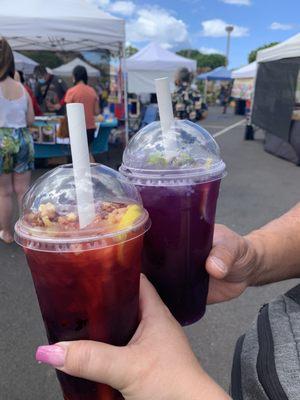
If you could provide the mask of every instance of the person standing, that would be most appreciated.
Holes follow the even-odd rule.
[[[19,70],[18,69],[15,73],[14,79],[19,82],[21,82],[24,87],[28,93],[31,99],[33,106],[35,116],[42,116],[43,114],[31,88],[30,87],[26,82],[25,80],[23,71]]]
[[[65,115],[65,108],[63,100],[67,89],[65,82],[61,79],[49,73],[45,67],[41,65],[37,65],[34,70],[34,75],[37,80],[37,84],[35,90],[35,96],[41,108],[44,113],[52,113],[54,112],[58,115]]]
[[[180,119],[187,119],[193,122],[197,122],[202,120],[206,118],[207,114],[207,108],[206,104],[202,101],[202,97],[199,91],[191,85],[192,79],[192,75],[187,68],[181,68],[177,73],[175,82],[176,88],[172,96],[172,100],[174,113],[175,118]]]
[[[13,243],[12,225],[12,217],[13,205],[12,196],[15,191],[20,208],[22,199],[29,186],[31,177],[31,171],[34,167],[34,149],[32,136],[26,127],[34,122],[34,115],[32,103],[29,95],[21,83],[14,80],[15,68],[13,53],[8,43],[4,38],[0,38],[0,239],[7,243]]]
[[[226,84],[221,86],[220,95],[219,97],[221,105],[223,106],[223,110],[222,113],[225,114],[226,114],[229,101],[230,101],[230,97],[231,91],[230,84]]]
[[[87,135],[89,147],[90,148],[94,139],[95,131],[96,127],[95,122],[95,115],[98,115],[100,112],[99,103],[99,99],[94,88],[88,85],[88,76],[86,68],[79,65],[74,68],[73,73],[73,77],[74,87],[70,88],[67,92],[64,99],[65,103],[82,103],[84,106],[85,115],[87,131]],[[90,155],[91,161],[94,161],[92,155]]]

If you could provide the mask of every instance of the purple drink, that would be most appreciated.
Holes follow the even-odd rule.
[[[145,236],[143,262],[143,271],[155,286],[163,300],[169,307],[175,317],[183,325],[188,325],[198,320],[204,315],[208,288],[208,275],[205,268],[205,262],[212,245],[216,204],[220,185],[220,179],[212,182],[190,186],[182,186],[169,188],[163,187],[154,187],[138,186],[145,206],[152,218],[152,228]]]
[[[168,153],[164,153],[162,135],[159,123],[150,124],[136,135],[129,144],[124,154],[121,172],[133,182],[139,190],[145,207],[148,211],[153,225],[145,237],[142,269],[155,286],[164,301],[178,321],[183,325],[187,325],[197,321],[204,315],[208,288],[208,275],[205,269],[205,262],[212,245],[216,207],[221,179],[224,175],[225,165],[220,157],[218,146],[209,133],[199,126],[186,121],[176,121],[170,132],[170,140],[172,150]]]

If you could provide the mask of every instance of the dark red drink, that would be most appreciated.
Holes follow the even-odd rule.
[[[76,199],[74,183],[72,179],[72,170],[65,168],[58,168],[36,183],[25,196],[23,214],[16,225],[16,241],[23,246],[31,272],[50,345],[61,341],[82,340],[95,340],[123,347],[129,342],[138,325],[139,286],[143,240],[144,233],[149,227],[148,214],[140,204],[140,196],[132,184],[117,180],[119,173],[100,166],[95,166],[91,168],[95,211],[93,218],[87,226],[81,227],[76,209]],[[115,400],[122,399],[121,394],[108,386],[77,378],[58,372],[57,374],[66,400]]]
[[[208,289],[208,275],[205,268],[205,261],[211,249],[214,229],[215,213],[220,184],[220,180],[191,186],[163,187],[138,186],[145,207],[148,211],[152,222],[151,230],[145,236],[143,259],[143,271],[151,281],[157,289],[160,295],[178,321],[183,325],[190,324],[200,319],[204,314],[206,306],[206,300]]]
[[[50,344],[65,341],[84,339],[94,340],[121,346],[127,344],[137,328],[138,320],[139,280],[142,245],[143,237],[140,235],[130,241],[100,249],[77,252],[55,253],[25,249],[26,255],[34,283]],[[59,372],[58,376],[66,399],[79,400],[109,400],[122,398],[118,392],[102,385],[75,378]]]

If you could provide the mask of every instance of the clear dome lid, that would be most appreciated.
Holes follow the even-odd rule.
[[[103,243],[98,242],[98,246],[108,244],[107,239],[111,238],[124,239],[127,232],[136,230],[144,233],[149,214],[143,208],[141,198],[136,188],[118,172],[98,164],[91,164],[91,179],[82,182],[82,190],[92,190],[93,208],[93,217],[89,224],[84,227],[80,227],[77,203],[77,195],[72,165],[61,166],[50,171],[38,179],[25,194],[20,218],[15,227],[16,233],[15,237],[17,242],[25,247],[29,240],[35,242],[59,243],[63,244],[89,241],[93,242],[101,238]],[[86,212],[91,205],[86,203]]]
[[[170,130],[163,136],[160,122],[153,122],[142,129],[132,138],[127,146],[123,155],[123,161],[120,171],[125,175],[131,178],[135,177],[155,180],[182,179],[196,178],[200,181],[212,180],[224,176],[225,170],[225,165],[221,158],[219,146],[211,135],[201,126],[186,120],[175,120]]]

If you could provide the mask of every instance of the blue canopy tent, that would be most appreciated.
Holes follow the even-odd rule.
[[[204,73],[201,74],[197,76],[197,79],[202,80],[206,80],[210,81],[215,80],[215,81],[228,80],[232,80],[232,73],[225,67],[219,67],[211,71]]]
[[[222,66],[211,71],[198,75],[196,79],[205,81],[204,94],[204,99],[206,103],[207,95],[207,85],[208,81],[231,81],[232,79],[232,72],[227,69],[226,67]]]

